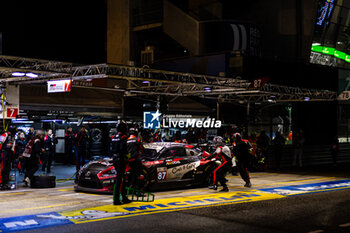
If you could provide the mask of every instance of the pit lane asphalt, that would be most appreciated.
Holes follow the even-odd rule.
[[[350,223],[349,204],[349,190],[318,194],[314,194],[302,196],[240,204],[202,208],[191,210],[184,210],[176,212],[162,213],[130,217],[122,219],[107,220],[68,226],[44,228],[30,232],[134,232],[191,232],[195,231],[206,232],[263,232],[301,232],[316,231],[323,227],[331,226],[339,232],[350,229],[345,227],[338,228],[338,225],[346,225]],[[54,189],[36,189],[20,188],[14,191],[6,192],[0,192],[0,217],[21,216],[31,214],[45,213],[53,211],[66,211],[112,204],[112,197],[108,195],[100,195],[74,192],[73,184],[63,184]],[[276,172],[260,172],[251,174],[252,178],[253,188],[262,188],[293,185],[298,184],[305,184],[338,180],[350,177],[348,166],[333,168],[326,167],[322,168],[295,169]],[[200,195],[214,193],[206,188],[192,188],[177,190],[156,192],[156,199],[162,199]],[[250,190],[243,187],[244,182],[237,176],[229,176],[229,183],[230,191],[237,191]],[[319,220],[314,221],[315,215]],[[295,230],[289,230],[295,226]]]
[[[76,193],[73,188],[74,184],[70,181],[69,184],[50,189],[40,189],[20,188],[15,191],[0,192],[0,218],[19,216],[51,212],[52,211],[56,212],[76,210],[87,208],[112,204],[112,196],[87,193]],[[244,188],[242,179],[238,176],[228,176],[228,183],[230,191],[244,191],[261,188],[292,185],[332,181],[342,179],[345,177],[327,176],[308,174],[290,174],[267,172],[251,173],[251,179],[253,186],[251,189]],[[199,195],[203,195],[215,193],[216,192],[205,187],[201,188],[191,188],[175,190],[155,192],[155,199],[180,198]]]
[[[167,213],[161,213],[87,223],[74,225],[70,225],[26,231],[21,232],[40,233],[58,232],[63,233],[69,232],[82,233],[98,232],[109,233],[123,232],[152,233],[165,232],[169,233],[176,232],[240,232],[245,233],[252,232],[256,233],[309,232],[350,232],[350,190],[342,190],[336,191],[289,197],[265,201],[202,208],[190,210],[185,210]]]

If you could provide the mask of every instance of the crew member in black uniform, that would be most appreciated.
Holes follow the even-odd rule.
[[[8,131],[1,135],[0,139],[1,147],[1,173],[0,178],[1,188],[2,190],[9,189],[10,189],[9,184],[10,174],[11,168],[11,164],[14,160],[14,156],[15,142],[16,127],[14,125],[10,125]]]
[[[239,170],[242,179],[246,182],[244,186],[247,187],[251,187],[251,184],[249,175],[247,167],[249,163],[249,150],[250,148],[248,144],[242,140],[241,136],[239,133],[235,133],[237,134],[234,134],[235,145],[233,149],[233,153],[237,160],[237,166]]]
[[[129,133],[130,135],[127,141],[127,148],[129,159],[129,165],[131,169],[130,172],[130,187],[137,188],[139,189],[142,188],[140,183],[140,179],[139,178],[142,173],[142,163],[140,159],[141,154],[144,150],[143,149],[142,143],[140,138],[138,138],[138,133],[137,129],[133,128],[130,128]]]
[[[33,179],[35,172],[38,170],[39,166],[39,159],[41,154],[45,151],[43,147],[42,148],[42,143],[44,136],[44,132],[41,130],[37,130],[34,137],[28,142],[32,147],[29,157],[25,157],[26,170],[25,171],[24,187],[28,187]]]
[[[118,134],[112,138],[112,148],[113,160],[113,164],[117,173],[117,177],[115,183],[113,195],[113,204],[116,205],[126,204],[132,202],[126,197],[125,180],[125,169],[127,161],[127,153],[128,155],[127,146],[127,136],[126,134],[127,130],[127,126],[125,122],[120,122],[117,127]],[[119,199],[121,194],[121,200]]]
[[[73,163],[71,162],[75,161],[73,151],[74,153],[74,149],[75,135],[72,130],[72,127],[70,127],[67,130],[66,134],[65,132],[65,141],[66,151],[66,155],[64,163],[66,164]]]
[[[84,126],[83,125],[80,129],[80,131],[75,135],[76,145],[77,154],[76,159],[76,178],[77,178],[80,168],[85,164],[85,160],[87,156],[88,137],[88,135],[86,131],[86,127]]]
[[[23,157],[21,155],[23,154],[25,147],[27,143],[26,139],[25,141],[25,136],[24,132],[20,132],[22,133],[19,133],[17,140],[16,138],[15,155],[15,159],[17,159],[17,165],[20,174],[24,172],[25,170],[25,161]]]
[[[26,137],[26,141],[29,142],[31,138],[32,139],[35,135],[35,131],[33,127],[30,127],[29,131]]]
[[[53,134],[52,129],[48,129],[46,134],[44,137],[44,147],[45,151],[43,154],[43,159],[42,172],[46,172],[48,175],[51,171],[51,167],[53,159],[54,161],[54,156],[55,144],[57,144],[57,139]]]
[[[231,152],[229,148],[225,145],[223,137],[217,136],[212,140],[217,147],[216,151],[211,155],[206,158],[208,160],[214,157],[218,157],[222,160],[222,164],[214,170],[213,179],[213,185],[208,187],[211,189],[217,190],[217,184],[219,180],[223,188],[221,191],[227,192],[228,188],[226,184],[226,180],[225,176],[228,171],[230,171],[232,164]]]

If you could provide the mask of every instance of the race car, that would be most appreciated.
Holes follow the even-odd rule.
[[[204,158],[210,155],[210,154],[196,147],[186,144],[166,142],[157,142],[144,144],[145,151],[141,157],[143,168],[140,178],[143,188],[148,190],[176,188],[197,185],[208,185],[216,165],[212,160],[207,160]],[[77,184],[74,189],[77,191],[82,191],[100,193],[112,193],[115,180],[117,175],[111,158],[103,158],[95,161],[91,161],[82,167],[79,172]],[[126,182],[128,187],[128,177],[130,173],[130,167],[126,166]]]

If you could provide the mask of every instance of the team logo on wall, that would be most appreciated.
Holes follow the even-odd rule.
[[[143,114],[143,118],[144,128],[147,129],[159,129],[161,126],[161,120],[160,118],[162,114],[161,114],[158,109],[156,112],[152,111],[148,112],[144,112]]]

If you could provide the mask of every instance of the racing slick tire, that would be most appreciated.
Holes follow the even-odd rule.
[[[32,189],[33,188],[52,188],[56,187],[56,176],[42,175],[38,175],[40,176],[34,176],[30,183]]]
[[[149,190],[150,186],[150,178],[148,170],[144,167],[143,166],[142,173],[143,178],[142,182],[142,186],[143,190]]]
[[[142,170],[142,172],[141,177],[142,175],[142,180],[140,182],[140,186],[139,188],[146,191],[149,191],[150,189],[151,184],[149,172],[148,172],[147,168],[143,167]],[[130,174],[128,174],[126,186],[129,186],[130,188],[129,178]]]

